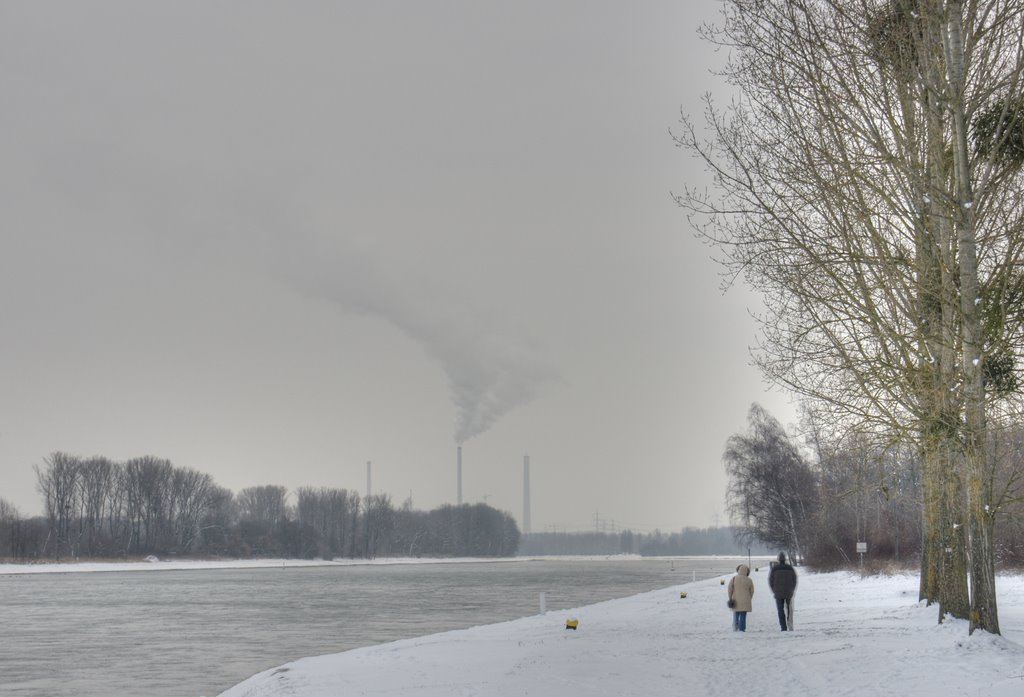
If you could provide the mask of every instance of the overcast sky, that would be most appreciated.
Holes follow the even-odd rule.
[[[722,449],[729,434],[745,430],[747,408],[757,400],[787,424],[795,418],[786,396],[767,389],[750,362],[756,299],[740,287],[722,294],[718,269],[670,197],[706,176],[670,139],[681,111],[699,116],[703,91],[724,91],[707,72],[724,58],[695,36],[700,21],[713,18],[718,4],[707,0],[439,2],[92,1],[0,3],[0,494],[27,515],[42,512],[32,467],[54,451],[123,460],[148,453],[207,473],[234,492],[259,484],[339,487],[366,493],[366,461],[373,461],[373,490],[425,510],[456,499],[456,441],[463,440],[463,496],[522,516],[522,456],[531,456],[532,529],[668,529],[724,523]]]

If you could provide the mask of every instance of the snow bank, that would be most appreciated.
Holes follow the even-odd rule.
[[[0,564],[0,575],[43,573],[69,573],[180,570],[268,568],[292,567],[336,566],[395,564],[418,564],[517,561],[527,559],[518,557],[512,558],[485,559],[463,558],[450,559],[420,558],[340,559],[336,560],[268,559],[222,560],[166,560],[151,556],[139,561],[119,562],[72,562],[58,563]]]
[[[763,568],[754,574],[756,591],[746,633],[733,633],[724,589],[718,578],[579,608],[552,611],[529,618],[363,648],[343,653],[304,659],[262,672],[222,693],[221,697],[326,697],[368,695],[376,697],[448,697],[474,695],[485,697],[625,696],[791,697],[811,695],[960,695],[1006,697],[1024,695],[1024,577],[999,577],[998,584],[1002,637],[978,633],[971,637],[963,620],[937,624],[937,609],[917,603],[917,577],[908,575],[864,578],[849,573],[801,574],[795,606],[795,632],[780,632]],[[566,630],[565,619],[578,618],[579,630]]]

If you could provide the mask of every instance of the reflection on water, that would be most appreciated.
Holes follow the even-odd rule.
[[[566,560],[433,564],[17,575],[0,577],[0,615],[4,635],[0,647],[0,694],[21,697],[113,697],[145,694],[151,697],[212,696],[257,672],[305,656],[333,653],[371,644],[519,618],[539,612],[539,593],[544,592],[548,611],[572,608],[731,572],[739,560],[723,558],[666,560]]]

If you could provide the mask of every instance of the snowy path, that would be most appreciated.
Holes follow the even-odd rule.
[[[1009,697],[1024,696],[1024,577],[1000,577],[998,586],[1003,637],[980,634],[968,638],[966,624],[958,620],[938,626],[935,609],[917,605],[917,577],[904,576],[861,579],[848,573],[801,574],[795,614],[796,632],[779,632],[764,568],[754,574],[756,592],[746,634],[731,632],[731,614],[725,607],[725,589],[714,579],[571,610],[550,611],[546,615],[364,648],[339,654],[304,659],[260,674],[224,692],[221,697],[467,697],[594,695],[650,697],[671,696],[736,697],[826,695],[955,695]],[[580,619],[578,631],[564,629],[568,616]]]

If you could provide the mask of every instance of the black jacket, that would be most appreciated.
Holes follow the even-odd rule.
[[[795,569],[790,565],[786,563],[778,563],[774,565],[769,573],[768,580],[769,586],[776,598],[792,598],[795,592],[797,581],[797,575]]]

